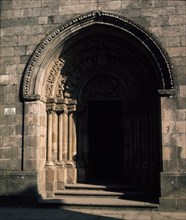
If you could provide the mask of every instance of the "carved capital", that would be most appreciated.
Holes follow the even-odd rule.
[[[68,111],[70,114],[76,111],[76,105],[69,105],[68,107]]]
[[[57,113],[64,113],[66,110],[65,111],[66,107],[67,109],[66,104],[56,104],[56,108],[55,109]]]
[[[77,101],[75,100],[68,100],[68,111],[70,114],[76,111],[76,109]]]
[[[64,108],[63,105],[57,105],[55,109],[57,113],[61,113],[64,112]]]
[[[54,109],[50,108],[48,108],[46,109],[47,113],[48,114],[52,114],[53,111],[54,113]]]
[[[46,110],[48,114],[49,114],[55,111],[56,105],[55,103],[49,103],[48,105],[47,103]]]
[[[63,109],[64,114],[68,114],[68,108],[65,106]]]

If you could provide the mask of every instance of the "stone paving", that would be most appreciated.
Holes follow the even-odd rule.
[[[170,212],[150,211],[128,210],[89,210],[77,209],[69,210],[60,208],[56,209],[47,208],[19,208],[5,207],[1,207],[0,210],[0,220],[185,220],[186,218],[186,212]]]

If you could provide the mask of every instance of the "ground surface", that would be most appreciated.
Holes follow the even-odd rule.
[[[85,210],[81,209],[67,210],[61,208],[55,209],[47,208],[20,208],[4,207],[0,207],[0,220],[122,220],[176,220],[185,220],[186,218],[186,212],[168,212],[150,211],[128,210]]]

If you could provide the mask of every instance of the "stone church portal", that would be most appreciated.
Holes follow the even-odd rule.
[[[44,39],[31,58],[25,73],[23,87],[23,94],[26,122],[34,114],[36,125],[29,128],[36,140],[35,146],[40,153],[38,157],[39,168],[38,175],[41,183],[38,187],[41,193],[49,197],[53,197],[55,191],[63,189],[66,184],[98,182],[115,182],[125,185],[129,184],[157,197],[160,195],[160,172],[162,171],[160,102],[159,91],[163,91],[163,95],[173,87],[173,80],[163,53],[152,38],[140,28],[124,18],[113,14],[100,12],[91,12],[70,22],[56,30],[53,34]],[[24,135],[24,143],[29,143],[29,135]],[[24,153],[30,150],[29,146],[24,146]],[[23,166],[27,166],[25,160]]]

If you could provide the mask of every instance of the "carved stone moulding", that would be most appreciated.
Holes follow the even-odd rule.
[[[136,41],[139,41],[143,47],[145,47],[150,53],[159,70],[160,77],[162,81],[161,89],[174,89],[173,77],[169,63],[167,58],[165,54],[157,42],[153,39],[151,35],[146,32],[140,27],[131,21],[122,16],[113,13],[101,11],[92,11],[74,18],[66,23],[59,27],[45,38],[43,40],[36,49],[31,58],[24,73],[22,93],[24,100],[31,100],[35,97],[39,97],[52,96],[53,83],[52,78],[48,79],[47,83],[44,85],[38,80],[44,78],[39,75],[45,74],[46,64],[50,62],[55,57],[57,57],[58,50],[64,43],[67,39],[73,36],[81,30],[87,27],[95,24],[104,25],[115,28],[128,33],[132,36],[136,38]],[[39,85],[47,87],[48,94],[46,95],[41,93],[39,86],[36,86],[36,84],[41,84]],[[62,94],[64,79],[62,79],[57,94],[60,95]],[[55,67],[51,71],[54,75],[56,70]]]

